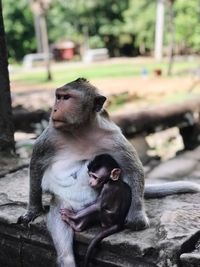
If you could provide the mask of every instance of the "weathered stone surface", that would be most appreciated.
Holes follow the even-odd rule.
[[[4,158],[0,156],[0,178],[4,176],[8,173],[15,172],[25,167],[26,166],[28,166],[29,160],[24,159],[20,159],[16,157]]]
[[[29,182],[28,174],[28,170],[29,169],[25,168],[14,173],[8,174],[3,178],[0,179],[0,196],[5,195],[6,199],[7,197],[7,202],[18,201],[24,202],[26,203],[28,199],[27,194],[28,190],[28,180]]]
[[[148,175],[147,178],[153,179],[164,178],[175,180],[176,178],[180,178],[186,176],[187,176],[193,171],[194,171],[197,166],[198,163],[197,160],[190,159],[179,157],[180,158],[175,158],[168,161],[162,163],[158,166],[153,169]]]
[[[92,261],[92,266],[99,267],[174,267],[178,266],[180,259],[180,254],[185,254],[190,252],[182,249],[183,245],[193,236],[199,231],[200,219],[200,194],[183,194],[178,196],[171,196],[164,198],[145,201],[146,208],[151,224],[150,228],[142,231],[137,232],[127,229],[121,232],[111,236],[102,241],[101,245],[96,249],[95,256]],[[18,217],[25,212],[25,207],[28,197],[28,170],[24,169],[0,179],[0,266],[13,267],[51,267],[55,266],[56,258],[56,254],[51,240],[45,226],[45,215],[39,217],[27,227],[16,224]],[[75,250],[77,261],[81,263],[88,244],[93,236],[101,229],[94,227],[87,231],[75,235]],[[200,263],[197,256],[195,261]],[[46,197],[44,201],[48,202]],[[193,244],[194,249],[196,244]]]
[[[199,267],[200,265],[200,231],[199,231],[188,240],[183,244],[182,249],[181,249],[183,253],[181,253],[180,258],[181,266],[184,267]]]
[[[182,267],[199,267],[200,265],[200,253],[185,253],[181,255],[180,258],[182,265]]]
[[[181,153],[180,157],[185,158],[192,159],[200,161],[200,146],[197,147],[197,148],[191,151],[187,151],[183,153]]]

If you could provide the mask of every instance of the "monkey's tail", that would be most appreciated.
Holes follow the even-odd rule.
[[[88,247],[84,261],[84,263],[83,267],[88,267],[89,265],[89,261],[93,250],[95,246],[99,243],[105,238],[115,233],[121,231],[119,230],[123,230],[121,229],[123,228],[118,225],[113,225],[115,226],[112,226],[107,229],[105,229],[96,236],[91,242]]]
[[[163,197],[169,195],[185,193],[196,193],[200,192],[200,184],[192,182],[184,181],[176,181],[174,182],[169,182],[157,184],[147,185],[145,185],[144,196],[146,199],[149,198],[158,198]]]

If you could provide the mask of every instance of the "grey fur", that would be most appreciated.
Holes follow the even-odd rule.
[[[170,182],[158,184],[151,184],[153,185],[147,184],[145,185],[144,196],[146,198],[157,198],[164,197],[168,195],[178,194],[187,193],[196,193],[200,192],[200,185],[197,184],[193,182],[183,181],[177,181],[173,182]]]
[[[125,138],[118,127],[106,116],[95,112],[93,100],[99,95],[96,88],[83,79],[79,79],[68,84],[59,89],[64,91],[68,89],[78,90],[80,96],[80,90],[83,96],[82,106],[77,108],[82,109],[89,118],[84,118],[87,123],[81,124],[80,118],[74,118],[79,127],[72,126],[71,129],[69,125],[62,131],[53,128],[51,119],[48,127],[37,140],[35,144],[30,165],[30,189],[28,210],[24,215],[20,217],[19,222],[28,223],[43,212],[42,201],[42,191],[41,184],[46,182],[51,189],[47,189],[56,196],[53,199],[47,221],[47,226],[52,236],[58,256],[59,266],[66,267],[76,267],[72,246],[73,240],[73,232],[71,228],[62,221],[59,211],[60,207],[66,207],[75,209],[80,209],[95,200],[96,193],[91,191],[90,186],[83,183],[87,180],[85,166],[95,155],[103,153],[109,153],[117,160],[122,170],[124,179],[130,186],[132,190],[132,202],[128,216],[128,220],[132,227],[137,230],[148,227],[149,223],[143,205],[144,183],[144,173],[142,165],[135,150]],[[65,193],[66,188],[59,183],[59,176],[65,174],[65,168],[61,174],[59,168],[59,162],[63,167],[70,166],[68,177],[60,182],[71,182],[69,191],[67,195]],[[159,194],[166,192],[166,188],[159,188]],[[151,195],[156,195],[152,187],[149,191]],[[71,176],[76,171],[76,180]],[[56,194],[54,188],[55,185],[59,188]],[[84,111],[85,103],[87,103],[87,111]],[[173,193],[179,192],[174,188]],[[75,202],[71,201],[75,197]],[[55,170],[59,172],[55,174]],[[72,199],[70,195],[72,192]]]

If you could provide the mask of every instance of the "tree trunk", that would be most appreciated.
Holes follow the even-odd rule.
[[[10,87],[9,78],[8,67],[7,52],[5,38],[5,33],[3,20],[2,9],[2,1],[0,0],[0,154],[13,154],[15,150],[14,145],[14,130],[12,118],[11,98],[10,91]]]
[[[174,13],[173,6],[174,0],[169,0],[169,25],[168,23],[169,29],[170,40],[169,43],[169,60],[167,74],[169,76],[173,75],[172,74],[172,70],[174,59]]]
[[[45,15],[43,15],[45,14],[41,15],[40,20],[40,26],[42,39],[43,51],[45,55],[46,68],[47,72],[47,81],[51,81],[52,80],[52,76],[50,68],[50,57],[49,48],[48,37],[46,21]]]

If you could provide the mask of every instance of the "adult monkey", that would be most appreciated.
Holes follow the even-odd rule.
[[[19,221],[28,223],[43,212],[42,201],[42,189],[50,192],[54,195],[48,215],[47,220],[47,225],[52,237],[57,251],[59,264],[63,267],[72,267],[76,266],[72,247],[73,239],[73,231],[67,224],[62,221],[60,214],[60,208],[70,208],[76,211],[80,210],[95,200],[97,196],[95,191],[90,187],[88,181],[87,166],[89,162],[95,155],[107,153],[112,155],[122,168],[125,180],[132,187],[132,201],[130,210],[128,216],[128,221],[131,222],[133,228],[138,230],[148,226],[148,220],[143,207],[144,175],[142,165],[134,149],[125,138],[122,134],[120,129],[109,119],[105,112],[101,110],[106,99],[104,96],[99,95],[96,88],[83,78],[80,78],[56,90],[56,101],[51,114],[49,125],[46,129],[36,141],[30,165],[30,184],[29,203],[27,212],[21,217]],[[149,197],[154,195],[154,190],[151,190]],[[163,192],[166,191],[166,185]]]

